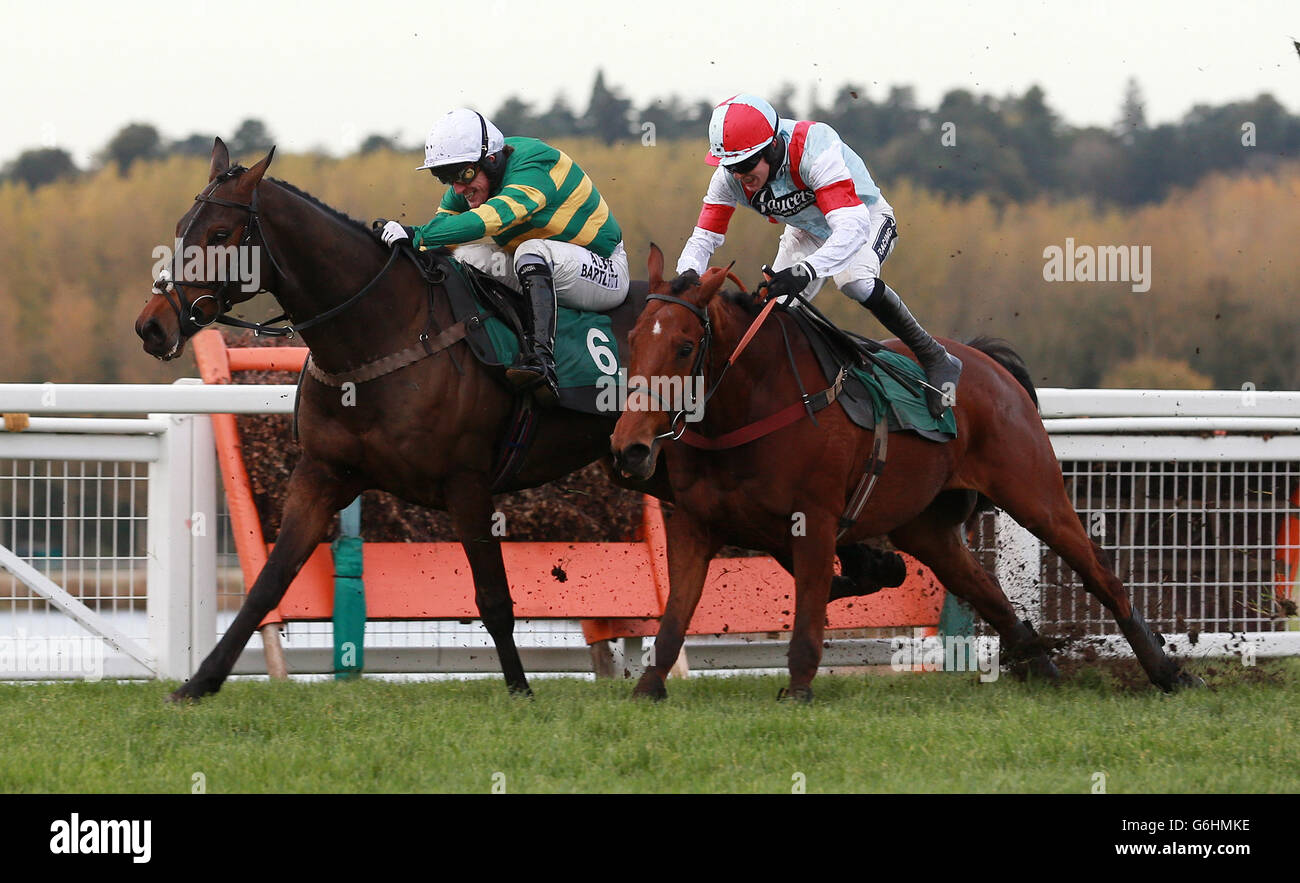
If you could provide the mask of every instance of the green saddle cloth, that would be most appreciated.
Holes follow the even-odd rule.
[[[604,401],[610,388],[616,385],[623,363],[611,314],[559,307],[557,311],[557,326],[554,352],[561,407],[592,414],[606,414],[608,409]],[[480,360],[489,365],[508,366],[516,363],[521,347],[513,326],[484,304],[494,299],[517,304],[520,296],[485,275],[451,258],[448,263],[466,283],[467,305],[476,312],[480,321],[471,333],[478,341],[470,345]],[[496,288],[496,294],[489,293],[486,288]]]
[[[925,374],[918,364],[905,356],[885,350],[874,353],[875,357],[885,362],[914,382],[916,392],[911,391],[883,370],[855,368],[850,373],[866,390],[876,414],[884,413],[888,416],[891,428],[913,430],[932,438],[937,434],[952,440],[957,434],[957,425],[952,408],[946,408],[941,418],[934,418],[929,412],[920,382],[925,380]]]
[[[554,352],[558,383],[561,390],[594,387],[602,376],[617,376],[621,365],[618,347],[609,316],[602,313],[570,309],[562,306],[557,309],[557,326]],[[500,362],[505,365],[513,365],[521,349],[514,331],[503,321],[493,315],[485,319],[484,324]]]

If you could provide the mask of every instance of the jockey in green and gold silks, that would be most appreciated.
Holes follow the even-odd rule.
[[[489,237],[509,253],[525,241],[538,238],[566,242],[586,248],[606,259],[623,240],[619,225],[590,178],[565,153],[536,139],[513,137],[503,139],[506,146],[513,149],[505,163],[501,187],[483,204],[472,210],[465,197],[448,188],[432,221],[414,228],[413,243],[418,247],[457,244]]]
[[[534,138],[506,137],[479,113],[462,107],[447,114],[434,125],[426,141],[424,166],[448,188],[433,218],[423,225],[408,228],[395,221],[383,222],[382,240],[391,247],[406,239],[420,249],[454,245],[456,258],[496,277],[524,294],[531,329],[518,362],[507,374],[520,388],[534,388],[538,401],[552,405],[558,398],[553,352],[557,303],[575,309],[605,311],[621,305],[629,289],[627,258],[620,227],[592,181],[568,155]]]

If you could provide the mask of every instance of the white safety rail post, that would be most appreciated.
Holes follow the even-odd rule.
[[[215,642],[216,614],[216,574],[215,521],[216,517],[215,458],[210,418],[191,415],[149,415],[168,424],[159,458],[149,465],[148,538],[148,611],[149,635],[159,678],[185,680]]]
[[[188,590],[192,567],[192,553],[188,528],[193,492],[189,452],[192,445],[193,423],[174,415],[161,415],[168,425],[158,459],[149,464],[147,549],[148,633],[158,676],[164,679],[182,679],[186,676],[190,655],[192,594]]]
[[[192,422],[190,458],[190,472],[195,477],[192,489],[191,546],[191,571],[187,585],[190,596],[190,649],[188,670],[184,676],[191,675],[216,644],[217,612],[217,551],[218,526],[217,521],[218,491],[216,447],[211,418],[207,415],[194,415],[184,418]]]

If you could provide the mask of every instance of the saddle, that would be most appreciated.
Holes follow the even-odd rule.
[[[520,391],[506,379],[505,369],[515,362],[526,326],[521,295],[490,275],[457,260],[444,248],[418,252],[408,249],[431,291],[436,284],[443,287],[450,304],[455,328],[462,328],[471,353],[514,399],[513,412],[497,450],[492,489],[503,489],[518,471],[534,437],[539,415],[531,394]],[[557,408],[609,417],[608,382],[617,376],[627,354],[620,353],[619,340],[625,340],[645,304],[649,284],[634,281],[623,304],[603,314],[557,306],[555,357],[560,393]]]
[[[838,400],[853,423],[863,429],[874,430],[881,412],[886,416],[889,430],[908,430],[929,440],[942,443],[956,438],[956,422],[950,408],[938,420],[930,415],[924,399],[924,372],[916,362],[885,347],[877,341],[838,327],[807,300],[796,296],[784,305],[787,313],[793,317],[807,339],[826,378],[833,378],[845,369],[843,387]]]

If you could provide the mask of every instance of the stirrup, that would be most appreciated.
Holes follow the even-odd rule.
[[[550,368],[540,356],[533,354],[506,369],[506,377],[520,393],[532,392],[535,400],[544,407],[551,407],[559,401],[558,382],[553,368]]]

